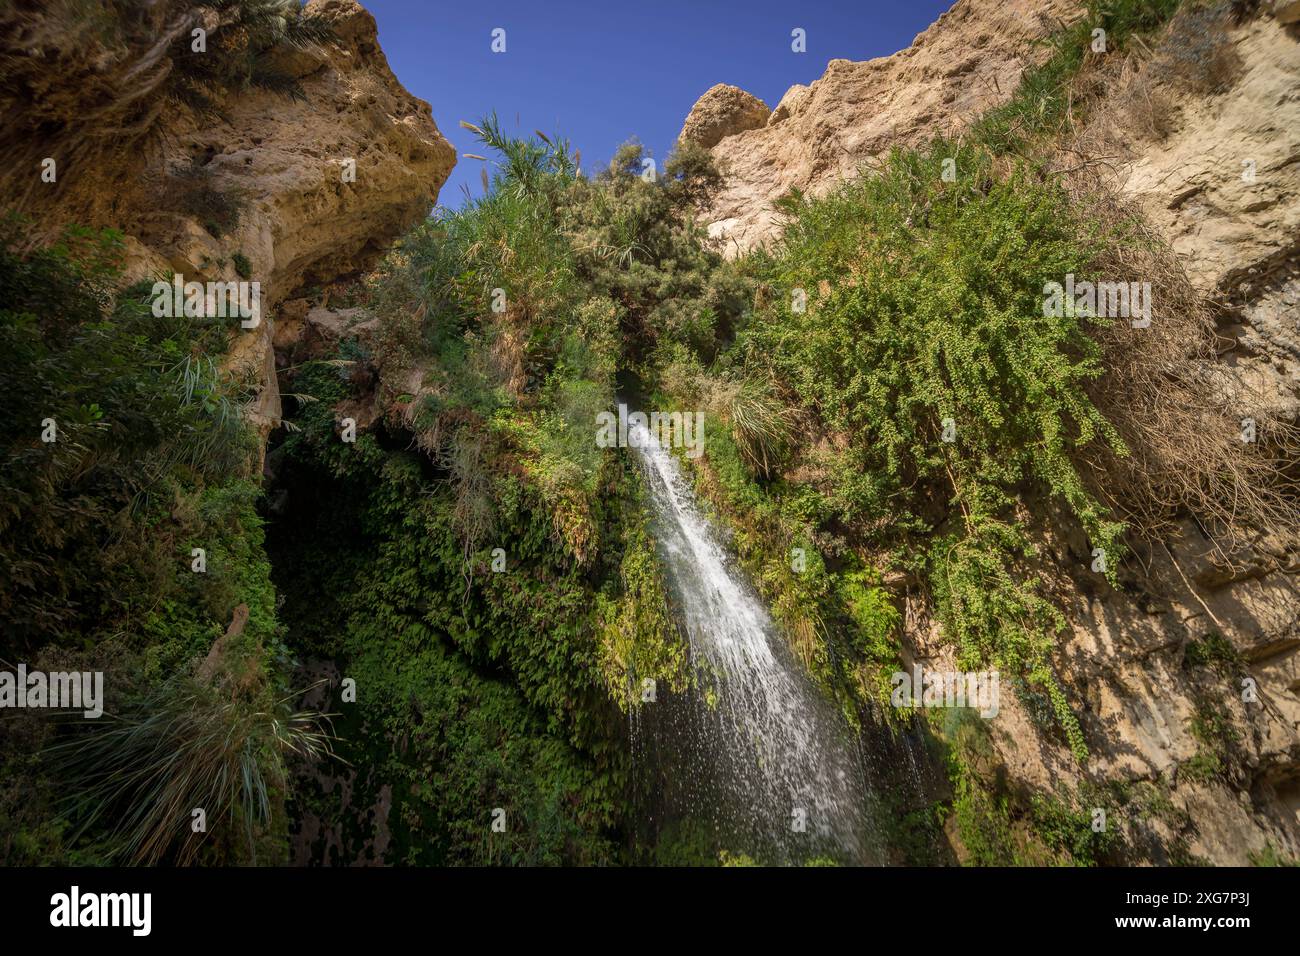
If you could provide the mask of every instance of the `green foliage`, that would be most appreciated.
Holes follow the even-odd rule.
[[[737,346],[752,364],[763,360],[830,429],[850,435],[873,467],[892,481],[884,491],[893,499],[901,487],[919,485],[923,496],[942,485],[975,520],[1008,507],[1012,488],[1037,480],[1071,507],[1098,544],[1114,548],[1119,528],[1088,493],[1068,453],[1095,440],[1122,451],[1118,436],[1088,399],[1083,385],[1100,374],[1099,348],[1088,334],[1089,319],[1043,316],[1041,290],[1045,278],[1084,268],[1101,240],[1068,216],[1069,201],[1060,189],[1021,170],[999,179],[979,172],[986,164],[977,152],[959,152],[959,167],[968,171],[955,183],[942,183],[940,165],[949,150],[939,145],[928,154],[895,152],[882,169],[821,200],[787,208],[795,217],[765,275],[775,288],[809,290],[807,316],[791,314],[787,295],[742,336]],[[944,419],[953,419],[956,442],[940,441]],[[921,509],[914,492],[905,498],[909,518]]]
[[[1189,720],[1188,728],[1198,744],[1197,754],[1180,765],[1179,772],[1195,782],[1206,784],[1218,778],[1231,779],[1233,767],[1229,756],[1240,738],[1227,713],[1219,704],[1209,700],[1200,700],[1196,711]]]
[[[1089,62],[1099,57],[1091,51],[1094,29],[1105,29],[1106,55],[1120,55],[1134,38],[1153,31],[1171,19],[1184,0],[1089,0],[1084,4],[1086,14],[1046,39],[1052,51],[1042,63],[1025,71],[1015,92],[1007,102],[986,112],[972,127],[971,138],[996,153],[1022,152],[1042,138],[1059,133],[1066,124],[1074,121],[1082,106],[1075,89],[1076,78]]]
[[[112,296],[117,236],[77,232],[60,245],[20,258],[8,244],[0,257],[0,398],[11,410],[0,429],[3,463],[0,467],[0,582],[0,610],[9,647],[37,647],[51,640],[80,643],[121,626],[155,603],[154,582],[174,580],[166,541],[179,529],[167,517],[175,499],[247,469],[252,443],[238,412],[239,391],[209,360],[193,356],[222,333],[189,320],[153,317],[140,287]]]
[[[792,415],[776,394],[771,383],[748,378],[725,382],[720,391],[724,405],[723,416],[730,428],[731,436],[747,465],[756,473],[765,476],[772,474],[785,461],[793,432]]]
[[[1083,762],[1089,754],[1079,724],[1049,665],[1054,636],[1065,628],[1064,616],[1037,592],[1033,584],[1015,575],[1012,562],[1029,547],[1016,527],[988,518],[971,527],[965,537],[947,536],[937,539],[931,547],[928,564],[937,611],[962,652],[958,664],[971,670],[991,661],[1004,671],[1022,677],[1029,686],[1043,688],[1075,758]]]
[[[317,714],[290,709],[288,699],[273,700],[259,672],[261,662],[253,658],[253,671],[230,673],[220,684],[182,674],[167,680],[133,704],[129,712],[105,716],[99,724],[48,751],[59,777],[69,786],[68,814],[77,824],[72,836],[92,835],[106,860],[148,865],[194,863],[203,855],[207,862],[257,861],[257,840],[272,824],[272,807],[285,783],[285,756],[318,757],[329,751],[328,738],[318,729]],[[209,825],[229,824],[215,830],[215,841],[191,827],[193,808],[203,808]]]
[[[1063,784],[1052,793],[1025,793],[1008,788],[1005,771],[998,761],[986,722],[967,711],[945,716],[942,736],[948,747],[949,774],[954,788],[952,811],[955,828],[970,864],[979,866],[1046,865],[1092,866],[1116,862],[1125,844],[1120,830],[1121,804],[1110,791],[1086,783],[1075,789]],[[1094,810],[1105,810],[1105,827],[1094,831]]]
[[[290,628],[289,643],[310,653],[330,655],[362,690],[341,735],[340,754],[363,770],[351,793],[370,799],[386,786],[395,800],[393,862],[546,864],[609,861],[614,851],[609,837],[626,771],[608,693],[602,680],[593,595],[561,544],[555,540],[537,490],[507,476],[496,476],[492,487],[502,526],[510,528],[506,573],[490,572],[489,541],[466,558],[456,527],[456,493],[448,483],[429,477],[414,453],[384,451],[377,444],[341,453],[325,401],[309,403],[282,451],[295,494],[335,502],[330,514],[291,506],[270,544],[278,581],[287,597],[282,613]],[[298,387],[326,395],[340,383],[328,366],[316,366]],[[327,821],[344,816],[337,790],[308,800]],[[489,812],[500,806],[511,820],[505,835],[490,831]],[[348,533],[346,555],[331,547],[342,529]]]
[[[196,218],[212,236],[219,238],[229,234],[237,227],[245,205],[238,196],[220,190],[214,183],[213,168],[203,165],[196,159],[190,167],[182,170],[174,176],[173,201],[179,210]]]
[[[217,24],[207,31],[206,52],[193,51],[190,30],[180,32],[172,51],[173,68],[168,79],[168,95],[201,111],[216,111],[218,94],[223,90],[259,88],[300,100],[305,95],[297,81],[277,65],[276,54],[295,49],[304,49],[330,42],[336,38],[328,21],[305,12],[298,0],[215,0],[208,5],[217,15]]]
[[[724,861],[737,859],[725,850],[720,853],[717,847],[717,837],[708,821],[687,818],[679,820],[667,820],[656,833],[651,857],[655,866],[674,867],[713,867],[721,865],[741,865]]]
[[[952,810],[947,800],[932,799],[920,805],[916,805],[916,795],[901,788],[883,788],[875,797],[880,805],[873,822],[889,855],[889,863],[908,866],[930,866],[951,865],[954,861],[949,838],[945,832],[945,824]]]
[[[634,510],[627,517],[628,527],[623,536],[625,550],[620,564],[621,594],[616,600],[600,595],[597,613],[601,629],[601,666],[609,692],[625,711],[642,703],[644,682],[653,680],[656,696],[661,690],[679,692],[685,689],[689,677],[685,643],[677,630],[652,542],[644,525],[645,503],[642,492],[631,498]]]
[[[232,264],[236,272],[242,279],[247,280],[251,279],[252,273],[251,261],[240,251],[236,251],[231,257]]]
[[[982,866],[1020,865],[1026,862],[1019,851],[1014,829],[1011,798],[1004,788],[989,785],[990,765],[995,758],[988,732],[978,719],[960,713],[950,719],[951,726],[945,735],[949,743],[949,776],[953,783],[952,813],[957,833],[971,865]]]
[[[410,862],[521,863],[598,862],[611,860],[628,768],[619,707],[637,707],[647,677],[665,692],[686,686],[686,650],[672,620],[632,464],[595,444],[595,415],[612,407],[619,363],[648,323],[689,319],[698,304],[714,316],[737,312],[741,298],[702,279],[721,262],[688,219],[689,202],[718,179],[705,157],[689,152],[671,160],[658,183],[641,179],[636,148],[594,181],[581,177],[567,143],[549,137],[509,138],[492,115],[470,128],[493,156],[488,191],[457,210],[440,209],[399,243],[368,290],[368,304],[383,320],[365,356],[346,343],[336,361],[311,364],[294,374],[293,393],[307,398],[293,418],[294,429],[274,455],[290,472],[291,498],[307,486],[349,506],[331,509],[328,528],[292,508],[270,540],[292,646],[337,660],[361,686],[389,688],[382,696],[362,696],[353,728],[361,743],[343,752],[361,768],[351,792],[391,792],[398,824],[388,858]],[[408,419],[391,417],[347,447],[336,439],[333,406],[357,392],[355,369],[373,359],[393,381],[399,368],[419,372],[419,395],[394,396],[413,409]],[[342,814],[329,792],[302,798],[325,818]],[[504,835],[490,832],[484,813],[501,806],[513,821]],[[395,433],[410,428],[422,454],[389,450],[410,443]],[[493,548],[505,549],[506,573],[491,571]],[[335,553],[340,527],[348,529],[349,554]],[[702,341],[714,335],[712,318],[699,330]]]
[[[888,590],[881,586],[878,577],[865,571],[860,570],[841,573],[836,580],[840,598],[854,625],[852,639],[854,648],[865,661],[878,663],[876,677],[878,682],[874,693],[867,695],[877,700],[883,700],[888,682],[888,674],[897,660],[897,636],[902,623],[902,616]]]
[[[593,281],[590,260],[564,229],[576,204],[593,201],[563,141],[508,139],[491,116],[473,129],[500,159],[487,194],[416,228],[385,262],[368,298],[385,320],[374,353],[387,367],[418,367],[424,385],[413,424],[434,474],[409,453],[387,452],[372,432],[345,450],[334,434],[332,406],[350,392],[346,376],[318,364],[297,375],[294,390],[311,396],[279,454],[299,476],[294,485],[337,482],[329,496],[355,505],[331,514],[329,528],[299,528],[272,537],[293,645],[336,658],[362,686],[391,688],[381,697],[362,697],[355,729],[362,743],[343,752],[367,770],[355,786],[370,795],[391,787],[398,824],[389,858],[406,862],[517,863],[608,862],[628,774],[617,707],[639,704],[641,679],[653,678],[667,690],[683,686],[685,649],[671,620],[630,463],[594,445],[595,414],[611,408],[627,298]],[[334,539],[341,521],[356,544],[346,561],[318,542]],[[486,813],[498,806],[511,820],[505,835],[491,832]],[[327,793],[309,799],[327,819],[340,815]],[[491,572],[491,548],[505,549],[506,573]]]
[[[1244,666],[1244,657],[1233,643],[1217,630],[1209,632],[1200,638],[1192,638],[1188,640],[1184,651],[1183,664],[1186,668],[1208,667],[1223,676],[1233,676],[1241,672]]]
[[[52,723],[41,715],[23,715],[23,731],[0,742],[0,765],[28,768],[22,775],[0,774],[0,822],[19,837],[5,847],[6,859],[94,863],[112,860],[191,860],[194,852],[176,840],[183,824],[174,802],[209,797],[213,843],[227,859],[248,859],[247,826],[272,858],[282,850],[284,816],[273,811],[282,775],[282,749],[300,746],[295,719],[280,718],[274,658],[283,652],[250,471],[256,441],[243,419],[244,388],[223,372],[216,358],[225,348],[225,331],[213,323],[153,316],[146,283],[117,292],[120,237],[75,228],[51,247],[19,255],[20,224],[10,223],[0,255],[0,397],[12,411],[0,432],[0,631],[0,661],[56,661],[60,669],[105,671],[109,714],[85,727]],[[231,693],[216,696],[187,678],[196,659],[207,655],[241,604],[249,611],[243,630],[226,642],[222,660],[240,681]],[[206,551],[207,573],[191,570],[194,548]],[[167,767],[188,767],[186,777],[165,777]],[[244,778],[243,797],[231,788]],[[247,745],[225,750],[236,737]]]
[[[1117,432],[1093,404],[1086,389],[1102,372],[1095,319],[1077,315],[1045,316],[1040,292],[1046,278],[1086,273],[1090,262],[1114,239],[1070,215],[1071,203],[1061,188],[1021,166],[995,176],[987,153],[937,142],[929,151],[895,152],[878,169],[816,201],[792,195],[782,206],[790,220],[780,244],[745,263],[761,288],[760,307],[725,355],[731,381],[764,382],[767,396],[783,395],[786,415],[803,416],[802,432],[829,436],[832,451],[806,440],[784,452],[788,469],[800,464],[815,475],[813,489],[794,492],[781,482],[751,488],[741,508],[763,514],[762,499],[772,495],[812,517],[804,537],[811,541],[842,528],[850,548],[889,552],[926,574],[948,634],[961,651],[964,667],[994,665],[1045,691],[1076,757],[1086,758],[1086,743],[1050,665],[1050,653],[1065,620],[1033,584],[1033,553],[1020,514],[1026,493],[1058,499],[1108,557],[1111,575],[1122,553],[1122,528],[1087,486],[1077,459],[1090,445],[1126,453]],[[710,434],[709,464],[723,476],[729,449]],[[771,462],[752,453],[740,456],[759,478],[771,471]],[[944,183],[941,162],[953,155],[962,174],[955,183]],[[731,435],[742,448],[751,427],[732,419]],[[769,408],[766,420],[778,420],[782,412]]]
[[[1300,859],[1286,856],[1277,850],[1272,844],[1268,843],[1262,851],[1249,853],[1251,865],[1259,867],[1295,867],[1300,866]]]
[[[629,360],[636,361],[659,342],[682,343],[707,354],[712,350],[719,334],[725,335],[746,307],[744,285],[705,239],[704,230],[693,218],[693,203],[702,201],[718,188],[720,178],[708,155],[688,147],[671,156],[653,180],[642,176],[645,152],[637,142],[624,145],[607,169],[592,179],[575,181],[561,223],[572,249],[577,275],[592,289],[620,304],[622,329]]]
[[[1031,801],[1031,813],[1036,836],[1062,860],[1077,866],[1094,866],[1104,863],[1120,842],[1116,822],[1108,811],[1105,828],[1098,830],[1093,827],[1093,811],[1098,805],[1082,803],[1067,793],[1064,798],[1041,793],[1034,795]]]

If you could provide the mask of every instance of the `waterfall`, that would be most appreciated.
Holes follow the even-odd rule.
[[[758,595],[733,564],[673,458],[643,425],[632,425],[627,437],[645,476],[653,511],[652,526],[667,584],[689,644],[696,685],[684,698],[666,701],[666,713],[647,713],[636,733],[673,738],[649,743],[668,765],[659,770],[665,798],[696,819],[710,820],[719,839],[735,852],[750,852],[763,862],[784,863],[824,856],[851,863],[880,862],[880,849],[866,832],[867,804],[863,759],[841,713],[819,692],[796,662]]]

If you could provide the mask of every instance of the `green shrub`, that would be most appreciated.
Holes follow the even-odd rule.
[[[1300,859],[1285,856],[1269,842],[1264,850],[1250,853],[1249,857],[1252,866],[1263,867],[1293,867],[1300,866]]]
[[[1229,639],[1217,630],[1209,632],[1202,637],[1188,639],[1185,649],[1183,660],[1184,667],[1189,668],[1208,667],[1225,676],[1232,676],[1243,670],[1244,660],[1243,655]]]
[[[0,399],[12,410],[0,428],[0,541],[0,610],[8,647],[37,647],[49,641],[81,642],[155,600],[138,595],[174,573],[158,564],[181,559],[159,553],[160,540],[147,533],[167,513],[177,495],[240,475],[249,465],[254,444],[238,410],[244,396],[209,360],[191,358],[204,348],[217,352],[225,333],[189,319],[153,317],[143,286],[112,295],[117,236],[74,232],[65,243],[20,258],[9,244],[0,253]],[[41,440],[51,421],[53,442]]]
[[[425,472],[415,452],[385,450],[372,434],[361,435],[354,450],[336,437],[327,399],[306,404],[281,452],[292,475],[293,492],[335,503],[327,516],[307,507],[283,514],[269,544],[278,581],[287,597],[282,612],[292,646],[312,655],[329,655],[361,690],[341,729],[340,755],[363,770],[348,790],[357,801],[373,799],[386,786],[394,797],[394,841],[388,862],[541,864],[608,862],[616,854],[610,838],[627,767],[616,735],[617,713],[601,676],[598,599],[556,537],[539,490],[505,474],[489,473],[496,517],[509,536],[485,539],[468,554],[457,526],[457,489]],[[321,364],[299,379],[296,388],[322,397],[344,389],[333,368]],[[348,813],[339,790],[297,798],[309,801],[331,825]],[[506,834],[491,831],[489,813],[499,806],[509,815]],[[506,573],[491,573],[491,548],[500,545],[506,552]],[[341,528],[348,530],[346,554],[335,548]],[[615,523],[601,513],[600,525]],[[314,790],[308,779],[298,789]]]
[[[244,389],[219,368],[227,332],[216,324],[152,315],[148,283],[118,291],[119,237],[73,228],[58,244],[19,255],[20,226],[10,223],[0,253],[0,397],[12,410],[0,432],[0,661],[57,660],[61,669],[103,670],[110,702],[103,721],[77,727],[30,714],[22,734],[0,737],[0,764],[26,768],[21,777],[0,773],[0,825],[23,836],[4,852],[71,862],[194,860],[197,847],[181,842],[192,806],[203,805],[211,813],[209,850],[228,859],[248,860],[247,824],[254,825],[261,858],[281,859],[286,818],[278,810],[283,778],[280,745],[296,746],[292,723],[276,722],[281,634],[256,505],[260,492],[250,475],[257,441],[243,419]],[[193,686],[186,675],[211,649],[241,605],[249,611],[242,632],[225,650],[229,665],[241,674],[241,693],[221,696]],[[184,780],[165,778],[162,751],[192,771]],[[226,739],[237,732],[246,741],[237,764],[227,763]],[[196,547],[206,554],[206,573],[191,570]],[[232,788],[241,777],[250,783],[241,797]],[[185,821],[176,816],[177,801],[186,804]]]
[[[1201,700],[1188,723],[1188,729],[1199,746],[1194,756],[1179,766],[1179,773],[1203,785],[1220,778],[1232,780],[1236,767],[1230,757],[1239,741],[1240,737],[1223,706],[1209,700]]]
[[[613,599],[600,595],[597,613],[601,629],[601,663],[605,683],[611,695],[624,710],[635,708],[644,700],[645,681],[651,681],[656,700],[661,691],[679,693],[688,685],[686,644],[677,629],[654,547],[644,525],[643,509],[649,506],[642,489],[631,497],[632,505],[623,537],[624,551],[619,570],[621,593]]]
[[[177,209],[197,219],[210,234],[217,238],[230,234],[238,226],[244,206],[243,201],[236,195],[220,190],[214,183],[213,168],[196,162],[174,176],[175,185],[173,189],[172,201]]]
[[[973,125],[971,138],[996,153],[1021,152],[1043,138],[1060,132],[1067,122],[1076,120],[1085,99],[1076,91],[1076,79],[1090,58],[1094,29],[1104,29],[1107,55],[1119,55],[1132,38],[1155,30],[1173,17],[1184,0],[1086,0],[1084,15],[1046,39],[1052,51],[1042,63],[1025,71],[1015,92],[1005,104],[988,111]]]
[[[206,33],[207,52],[196,52],[191,49],[192,38],[189,31],[184,31],[175,42],[171,57],[174,68],[168,77],[167,92],[170,97],[204,112],[216,112],[220,91],[260,88],[297,100],[305,95],[296,80],[276,66],[275,55],[286,48],[305,49],[337,39],[328,21],[303,10],[298,0],[217,0],[212,5],[220,14],[218,25]]]
[[[1078,866],[1095,866],[1108,861],[1110,855],[1121,843],[1114,814],[1108,808],[1082,804],[1074,795],[1067,792],[1064,798],[1046,794],[1035,794],[1031,802],[1031,813],[1035,834],[1062,861]],[[1099,830],[1094,828],[1094,809],[1107,810],[1105,826]]]
[[[1070,215],[1071,203],[1061,188],[1021,167],[996,176],[985,152],[938,143],[926,152],[894,152],[881,168],[815,201],[792,197],[783,206],[790,219],[783,240],[753,265],[769,293],[768,303],[740,333],[731,354],[749,373],[776,381],[817,426],[865,477],[835,491],[837,519],[852,528],[871,528],[861,543],[876,550],[901,548],[925,570],[949,637],[961,649],[963,666],[993,665],[1046,690],[1074,752],[1083,760],[1087,745],[1049,664],[1054,639],[1065,619],[1037,590],[1030,567],[1035,557],[1017,510],[1025,493],[1058,499],[1108,557],[1111,575],[1123,551],[1122,526],[1090,490],[1078,461],[1080,451],[1096,444],[1122,456],[1124,444],[1088,396],[1087,385],[1102,373],[1096,320],[1072,314],[1045,316],[1041,291],[1047,278],[1083,273],[1108,238]],[[962,172],[955,183],[943,182],[942,161],[953,156]],[[807,311],[795,311],[795,289],[805,292]],[[933,539],[920,547],[917,532],[928,529]]]

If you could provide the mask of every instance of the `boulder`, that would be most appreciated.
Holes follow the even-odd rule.
[[[711,149],[724,139],[745,131],[765,126],[771,112],[763,102],[740,88],[720,83],[712,87],[699,98],[687,117],[679,137],[679,142],[697,144]]]

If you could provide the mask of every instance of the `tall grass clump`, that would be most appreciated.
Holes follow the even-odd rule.
[[[289,699],[276,699],[255,673],[241,678],[213,682],[183,674],[167,680],[131,706],[130,713],[104,716],[99,724],[50,749],[48,753],[69,793],[65,805],[77,837],[89,837],[109,861],[140,865],[257,862],[257,845],[272,823],[273,806],[283,799],[288,758],[316,759],[330,753],[330,735],[321,729],[321,714],[291,708]],[[197,831],[192,824],[195,808],[204,810],[206,828]]]

